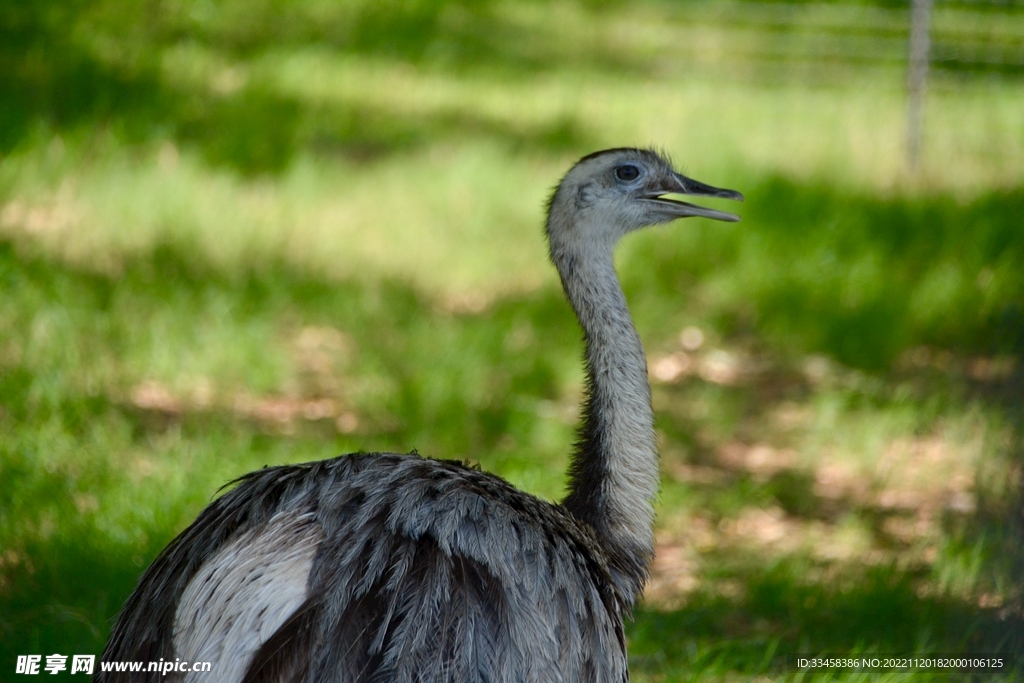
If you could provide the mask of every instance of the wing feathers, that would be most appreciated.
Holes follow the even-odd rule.
[[[237,683],[242,679],[256,653],[306,600],[308,576],[323,536],[311,513],[298,514],[291,510],[283,510],[262,526],[242,533],[226,544],[208,559],[185,589],[176,611],[173,634],[175,656],[190,661],[211,662],[221,683]],[[185,677],[186,683],[198,682],[206,674],[194,673]]]

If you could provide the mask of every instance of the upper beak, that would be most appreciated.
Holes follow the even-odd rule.
[[[681,201],[665,198],[664,194],[679,194],[722,198],[743,201],[744,197],[741,193],[731,190],[716,188],[686,177],[678,173],[674,173],[661,183],[662,187],[645,193],[644,199],[657,204],[660,212],[664,214],[666,218],[676,218],[694,216],[705,217],[717,220],[733,222],[739,221],[740,217],[734,214],[698,206]]]

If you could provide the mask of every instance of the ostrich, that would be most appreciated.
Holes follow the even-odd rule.
[[[587,386],[581,425],[571,461],[567,498],[555,505],[517,490],[500,478],[456,462],[387,453],[353,454],[307,464],[266,468],[241,477],[237,486],[214,501],[154,560],[123,608],[101,660],[163,661],[170,673],[98,673],[97,681],[339,682],[452,683],[622,682],[628,680],[623,624],[643,588],[653,551],[653,500],[658,490],[658,460],[644,353],[613,265],[613,249],[620,237],[640,228],[692,215],[737,222],[738,216],[666,198],[665,194],[685,194],[743,200],[738,192],[710,187],[677,173],[661,155],[649,150],[616,148],[584,156],[566,174],[550,199],[546,228],[551,258],[584,333]],[[211,662],[211,673],[188,672],[186,663]]]

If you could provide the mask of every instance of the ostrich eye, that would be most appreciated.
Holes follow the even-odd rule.
[[[640,170],[637,166],[631,165],[623,165],[615,168],[615,174],[616,178],[622,181],[631,181],[637,179],[640,174]]]

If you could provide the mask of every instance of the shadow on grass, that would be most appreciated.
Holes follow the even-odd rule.
[[[167,82],[161,72],[162,49],[193,31],[203,32],[195,26],[166,26],[155,3],[122,3],[124,7],[97,0],[21,2],[0,0],[0,123],[0,152],[9,152],[25,141],[39,124],[59,132],[88,134],[98,127],[110,127],[132,143],[168,137],[198,148],[210,164],[228,167],[246,175],[280,172],[301,148],[315,153],[338,154],[360,160],[407,150],[450,137],[485,136],[515,149],[530,148],[552,150],[589,148],[588,136],[577,121],[564,118],[546,124],[516,126],[468,112],[402,114],[357,104],[307,106],[256,80],[228,92]],[[433,42],[441,4],[421,3],[408,12],[378,14],[370,3],[356,24],[376,27],[358,32],[361,41],[371,34],[386,44],[417,52],[418,36]],[[241,25],[257,28],[255,42],[235,36],[248,52],[278,47],[284,39],[274,31],[287,30],[289,13],[277,5],[243,10],[250,15]],[[110,40],[124,43],[129,57],[103,58],[81,38],[99,26]],[[217,50],[231,49],[232,39],[218,43]]]
[[[713,591],[697,591],[680,610],[662,611],[649,607],[638,610],[628,630],[634,671],[686,676],[688,670],[732,672],[750,675],[788,672],[786,656],[797,654],[829,654],[841,656],[863,653],[894,654],[1014,654],[1024,649],[1024,622],[1019,615],[1007,615],[996,609],[982,609],[949,596],[920,596],[913,573],[890,566],[867,567],[845,576],[814,577],[815,567],[793,558],[766,566],[751,556],[745,569],[714,577],[709,583],[727,584],[730,598]]]
[[[126,122],[139,121],[142,127],[160,117],[168,102],[154,62],[149,58],[136,62],[132,67],[108,65],[99,60],[73,38],[80,16],[94,4],[86,1],[68,2],[53,0],[25,3],[14,0],[1,0],[0,5],[0,95],[5,103],[0,109],[0,151],[8,152],[31,132],[31,127],[41,120],[58,129],[95,125],[115,117]]]
[[[112,620],[130,592],[143,568],[159,552],[157,547],[143,559],[137,548],[114,543],[106,535],[87,525],[62,529],[60,536],[48,542],[28,544],[17,551],[18,565],[4,572],[6,587],[0,600],[5,615],[0,620],[0,663],[8,673],[14,673],[16,656],[28,654],[101,654]]]
[[[234,169],[244,174],[273,173],[283,170],[300,149],[316,155],[366,161],[414,150],[449,139],[478,137],[495,141],[511,150],[536,150],[556,152],[566,149],[584,149],[590,146],[589,135],[578,121],[565,117],[545,123],[515,125],[469,112],[422,112],[403,114],[384,107],[352,103],[330,106],[305,107],[300,101],[278,95],[272,89],[256,83],[228,96],[212,97],[197,93],[168,93],[168,100],[174,104],[164,113],[179,142],[196,146],[210,164]]]
[[[1020,371],[981,382],[972,375],[969,362],[944,370],[894,371],[866,396],[846,395],[848,402],[866,401],[876,408],[915,405],[926,431],[937,401],[948,411],[983,409],[1007,429],[1010,483],[987,481],[979,469],[972,490],[974,510],[938,509],[938,562],[921,555],[920,541],[908,539],[893,522],[910,521],[920,514],[919,508],[895,508],[864,494],[820,495],[814,470],[786,467],[770,475],[753,475],[742,467],[725,467],[706,440],[708,422],[731,420],[724,414],[693,422],[667,412],[658,419],[670,442],[681,442],[676,433],[705,435],[690,439],[684,450],[702,471],[691,475],[685,486],[688,508],[703,520],[730,522],[742,511],[777,510],[783,532],[765,525],[766,539],[749,536],[744,541],[762,552],[730,544],[728,524],[717,526],[725,546],[701,551],[700,569],[692,576],[700,584],[677,610],[646,604],[629,628],[633,671],[656,680],[702,680],[701,676],[788,676],[805,681],[786,657],[798,654],[903,654],[1016,655],[1015,669],[1001,674],[920,672],[912,680],[1019,680],[1024,670],[1019,654],[1024,648],[1024,501],[1019,480],[1024,402]],[[737,438],[756,442],[766,416],[774,414],[784,401],[792,405],[813,391],[790,376],[762,395],[759,381],[727,388],[732,397],[714,404],[743,415]],[[858,518],[870,535],[875,559],[853,557],[839,561],[778,552],[777,545],[799,544],[795,537],[818,524],[835,525]],[[695,381],[655,390],[670,393],[663,403],[691,406],[694,393],[722,390]],[[846,676],[822,673],[820,680],[847,680]]]

